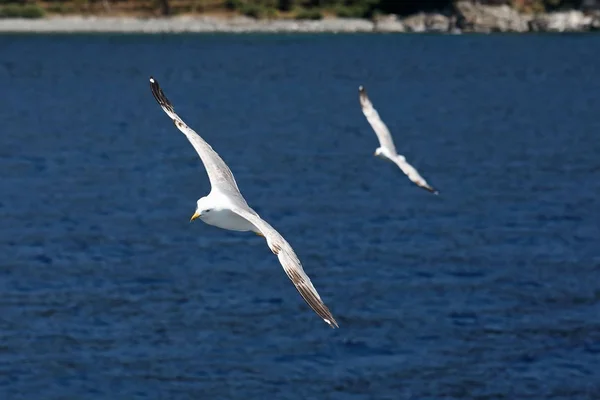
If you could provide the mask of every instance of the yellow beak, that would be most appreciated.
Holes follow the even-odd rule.
[[[196,211],[192,216],[190,220],[190,222],[191,222],[198,218],[199,216],[200,218],[200,214]]]

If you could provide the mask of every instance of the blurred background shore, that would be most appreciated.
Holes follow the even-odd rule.
[[[453,33],[472,32],[481,33],[504,32],[587,32],[600,30],[600,0],[484,0],[480,1],[458,0],[395,1],[389,0],[82,0],[60,1],[26,1],[0,0],[0,32],[123,32],[146,33],[181,32],[362,32]]]

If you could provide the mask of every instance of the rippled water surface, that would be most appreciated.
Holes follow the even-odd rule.
[[[541,399],[600,399],[600,65],[600,36],[414,36],[410,35],[232,36],[17,36],[0,36],[0,398],[5,399]],[[211,189],[196,152],[156,105],[148,86],[148,76],[155,76],[186,121],[205,137],[229,164],[248,202],[289,240],[341,327],[332,331],[306,306],[263,241],[253,234],[229,232],[189,220],[197,200]],[[358,108],[357,87],[364,84],[394,135],[397,147],[442,194],[436,197],[412,185],[396,168],[372,156],[378,141]]]

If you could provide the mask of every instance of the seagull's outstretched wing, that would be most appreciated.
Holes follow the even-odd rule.
[[[364,87],[360,85],[359,90],[359,98],[362,111],[372,128],[375,132],[381,147],[387,149],[392,154],[396,154],[396,150],[389,130],[385,124],[381,119],[378,113],[373,106],[368,96]]]
[[[393,158],[393,162],[406,174],[408,178],[418,186],[428,191],[437,195],[438,191],[429,185],[423,177],[419,173],[415,168],[406,161],[405,157],[401,155],[398,155]]]
[[[331,313],[320,297],[317,291],[303,269],[301,264],[293,249],[285,239],[271,226],[252,210],[248,208],[237,207],[233,209],[234,212],[254,225],[266,239],[268,245],[271,250],[278,258],[284,270],[308,305],[328,324],[333,328],[339,327]]]
[[[150,84],[153,96],[166,114],[172,119],[175,125],[187,138],[197,152],[205,167],[212,187],[217,187],[220,191],[234,195],[237,194],[245,204],[234,177],[230,169],[221,158],[203,138],[192,129],[175,113],[173,105],[167,98],[156,80],[150,76]]]

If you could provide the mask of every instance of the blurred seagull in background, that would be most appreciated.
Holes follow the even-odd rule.
[[[237,231],[252,231],[265,238],[269,248],[278,258],[284,270],[308,305],[332,328],[337,328],[338,324],[321,298],[303,269],[299,260],[292,248],[284,238],[249,206],[240,192],[232,172],[221,158],[203,138],[190,128],[183,121],[175,112],[173,106],[164,94],[156,80],[150,76],[150,83],[152,94],[165,113],[171,118],[177,128],[185,135],[197,152],[206,170],[212,188],[208,195],[198,200],[196,210],[190,220],[200,219],[206,223],[223,229]]]
[[[376,150],[374,155],[388,161],[395,163],[408,177],[416,185],[437,195],[439,192],[428,184],[424,178],[420,175],[416,169],[407,162],[405,157],[397,153],[392,137],[387,127],[380,117],[378,113],[373,106],[363,86],[359,86],[359,98],[362,111],[378,138],[380,145]]]

